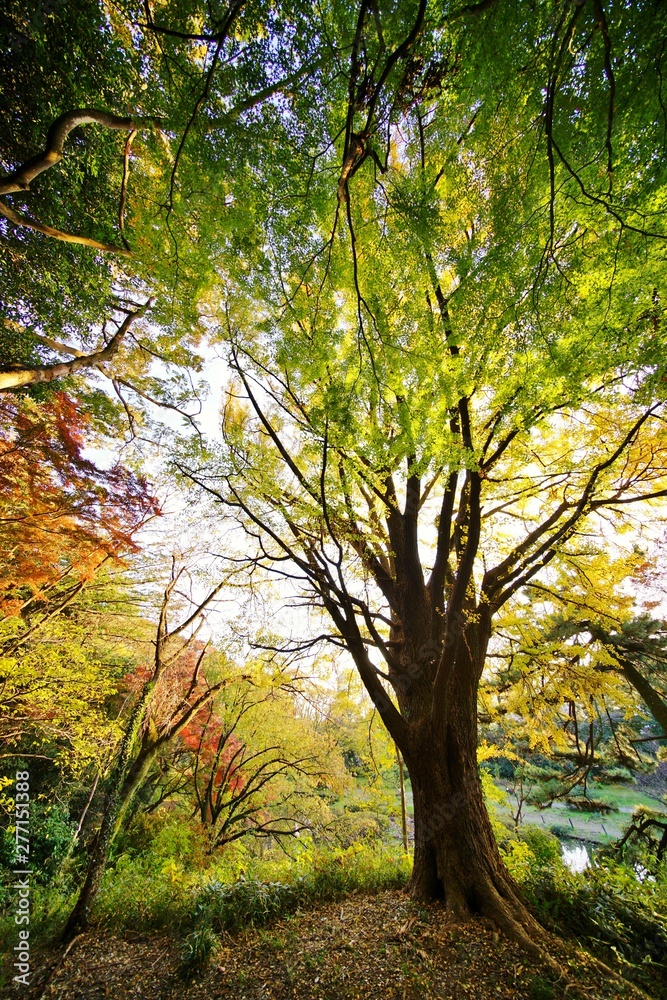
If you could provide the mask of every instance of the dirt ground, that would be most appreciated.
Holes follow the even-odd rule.
[[[555,942],[553,954],[564,970],[562,980],[490,928],[476,921],[460,926],[446,926],[440,906],[417,907],[400,892],[389,892],[376,896],[353,896],[284,918],[263,929],[248,929],[233,937],[226,934],[205,970],[187,981],[179,974],[182,937],[157,933],[116,935],[97,929],[77,939],[64,960],[56,950],[33,954],[31,986],[11,984],[0,991],[0,997],[53,1000],[135,1000],[377,1000],[417,1000],[423,998],[455,1000],[541,1000],[578,996],[598,1000],[646,995],[602,972],[586,954]]]

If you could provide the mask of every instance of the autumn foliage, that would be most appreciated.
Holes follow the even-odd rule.
[[[84,581],[107,559],[138,549],[132,537],[147,520],[158,513],[158,504],[144,479],[117,463],[103,469],[85,454],[85,438],[90,421],[72,396],[62,390],[38,404],[30,398],[6,394],[0,399],[0,532],[2,537],[0,599],[4,613],[17,613],[25,601],[49,589],[69,573]]]

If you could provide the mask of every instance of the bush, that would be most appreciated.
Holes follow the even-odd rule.
[[[529,846],[538,863],[542,864],[561,860],[561,846],[557,837],[533,824],[523,824],[518,831],[519,839]]]
[[[540,807],[550,807],[552,801],[561,793],[562,789],[561,782],[556,778],[553,777],[542,781],[532,790],[528,797],[528,802],[533,805]]]
[[[69,818],[69,810],[60,803],[48,804],[36,800],[31,803],[30,812],[30,852],[31,864],[36,880],[44,884],[49,884],[58,873],[60,866],[67,855],[74,835],[75,825]],[[15,836],[5,827],[0,834],[0,868],[10,870],[15,867]]]
[[[629,783],[635,781],[635,776],[629,768],[621,766],[605,767],[600,777],[601,781],[612,783]]]
[[[251,855],[246,847],[236,843],[212,858],[208,870],[191,864],[188,859],[149,852],[139,856],[122,855],[106,870],[94,911],[94,918],[105,926],[132,929],[191,926],[194,920],[200,926],[210,925],[218,930],[239,928],[248,924],[261,924],[280,914],[321,899],[331,899],[354,891],[375,892],[404,885],[410,875],[410,860],[397,849],[383,850],[366,843],[358,843],[346,849],[318,850],[310,842],[302,842],[294,859],[276,851],[263,858]]]
[[[191,861],[201,864],[203,855],[207,848],[206,837],[202,830],[192,823],[184,822],[181,818],[160,810],[153,814],[139,813],[132,821],[127,830],[122,832],[114,847],[114,855],[119,856],[126,854],[134,856],[149,855],[165,859],[174,858]]]
[[[549,828],[550,833],[560,840],[564,839],[571,840],[574,835],[573,829],[569,826],[558,824],[552,824]]]
[[[180,975],[187,980],[193,977],[204,969],[217,949],[219,942],[217,937],[210,927],[205,926],[188,934],[183,943],[181,952]]]
[[[339,818],[335,825],[335,838],[342,848],[349,847],[360,841],[378,841],[381,836],[381,827],[376,818],[364,812],[350,812]]]
[[[191,891],[193,885],[201,875],[186,868],[176,860],[157,857],[152,855],[135,857],[123,854],[105,872],[100,891],[94,907],[94,918],[104,926],[139,930],[184,924],[191,915]]]
[[[224,930],[233,931],[248,925],[259,926],[278,916],[294,911],[308,895],[308,887],[300,880],[292,884],[276,882],[264,882],[252,879],[225,885],[218,882],[209,882],[198,894],[195,906],[195,918],[202,926],[211,928],[218,933]]]
[[[593,944],[603,943],[622,962],[645,967],[653,963],[667,965],[667,862],[663,862],[653,877],[655,881],[641,881],[632,867],[605,859],[582,873],[571,873],[560,861],[544,865],[525,865],[514,873],[527,896],[543,919],[553,924],[559,933]]]
[[[355,892],[376,892],[404,886],[410,874],[410,862],[405,855],[396,851],[377,850],[368,845],[356,844],[344,850],[314,850],[307,845],[294,860],[260,863],[254,866],[257,874],[263,873],[265,877],[242,877],[232,884],[211,880],[199,890],[193,907],[198,923],[211,925],[217,931],[238,929],[249,924],[258,925],[317,901],[333,899]]]
[[[34,880],[31,887],[30,902],[31,906],[30,919],[30,934],[32,942],[40,939],[49,941],[56,938],[62,930],[68,915],[74,905],[76,897],[71,892],[55,883],[47,887]],[[7,891],[0,920],[0,952],[9,955],[16,942],[17,927],[14,919],[16,895],[11,887]]]
[[[616,806],[603,800],[591,799],[581,796],[566,796],[565,801],[570,807],[583,812],[594,812],[606,814],[613,811],[619,811]]]

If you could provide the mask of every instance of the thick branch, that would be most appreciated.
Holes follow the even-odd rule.
[[[76,127],[87,124],[100,124],[111,129],[131,131],[155,125],[160,120],[153,118],[140,118],[120,117],[105,111],[94,109],[76,109],[63,114],[52,124],[48,132],[46,146],[43,152],[38,154],[19,166],[13,173],[0,180],[0,195],[29,191],[31,183],[38,175],[55,165],[63,158],[63,148],[70,132]]]
[[[0,180],[0,195],[29,192],[32,181],[42,173],[58,163],[63,157],[63,149],[70,132],[76,127],[86,124],[100,124],[108,128],[133,133],[142,128],[155,125],[158,119],[121,117],[98,109],[77,109],[63,114],[50,126],[44,151],[25,162],[9,175]],[[15,225],[28,228],[61,241],[91,247],[98,250],[130,257],[131,253],[128,248],[104,243],[91,238],[70,233],[25,217],[0,200],[0,213]],[[127,147],[126,150],[125,171],[121,196],[121,224],[123,218],[127,163]]]
[[[61,362],[51,365],[37,365],[20,367],[12,366],[0,366],[0,391],[15,389],[27,385],[52,381],[75,373],[80,370],[90,368],[111,360],[115,356],[134,321],[141,317],[152,304],[152,299],[142,306],[126,316],[116,333],[104,348],[89,355],[78,354],[71,361]],[[72,349],[43,338],[38,338],[55,349],[74,353]]]
[[[27,228],[63,242],[86,246],[105,252],[112,253],[127,257],[132,257],[131,250],[112,244],[107,244],[91,238],[70,233],[42,223],[28,219],[4,203],[0,201],[0,215],[2,215],[15,225]]]

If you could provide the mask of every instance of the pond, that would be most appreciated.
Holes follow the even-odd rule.
[[[562,862],[573,872],[582,872],[590,866],[591,862],[591,858],[588,847],[579,841],[561,841]]]

